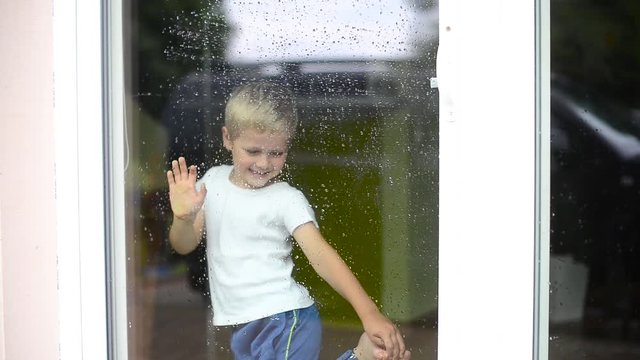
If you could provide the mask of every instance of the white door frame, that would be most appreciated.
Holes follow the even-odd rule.
[[[440,45],[437,68],[440,93],[440,185],[438,355],[441,360],[472,358],[483,359],[547,359],[547,297],[538,294],[548,294],[548,235],[549,183],[548,158],[549,130],[548,101],[540,101],[548,96],[548,1],[452,1],[440,0]]]

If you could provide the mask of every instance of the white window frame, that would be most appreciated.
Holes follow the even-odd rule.
[[[440,47],[438,57],[438,82],[440,89],[440,187],[438,347],[439,359],[547,359],[548,295],[549,123],[548,98],[549,61],[548,18],[548,1],[452,1],[440,0]]]
[[[56,193],[58,252],[59,359],[126,359],[127,344],[126,307],[121,298],[111,297],[112,292],[126,294],[126,280],[120,270],[126,261],[126,253],[110,239],[124,239],[124,228],[121,224],[122,211],[112,211],[124,207],[123,199],[113,195],[121,192],[122,181],[111,181],[116,178],[124,179],[122,164],[123,152],[122,141],[122,77],[113,74],[123,74],[121,1],[81,0],[55,0],[53,6],[54,70],[54,104],[56,180]]]
[[[440,0],[440,47],[438,57],[438,82],[440,91],[440,218],[438,359],[444,360],[468,358],[491,359],[547,359],[548,330],[548,153],[548,95],[549,63],[548,18],[549,0],[529,1]],[[80,0],[70,1],[55,0],[54,5],[55,105],[56,141],[56,180],[59,251],[60,359],[127,359],[126,261],[123,211],[125,144],[124,140],[123,67],[121,1]],[[107,281],[116,295],[108,301]]]
[[[104,22],[102,4],[100,0],[78,1],[55,0],[53,4],[54,78],[54,104],[57,226],[58,249],[59,359],[106,359],[108,355],[107,307],[106,294],[105,212],[104,131],[104,98],[103,26]]]

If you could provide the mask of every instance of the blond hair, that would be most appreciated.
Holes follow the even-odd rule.
[[[270,82],[261,81],[242,85],[233,90],[225,108],[225,125],[232,139],[237,137],[242,130],[253,129],[260,131],[281,132],[288,132],[290,137],[294,136],[298,120],[294,100],[291,92],[284,86]]]

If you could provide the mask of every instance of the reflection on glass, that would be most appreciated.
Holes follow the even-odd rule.
[[[184,257],[173,252],[167,241],[171,217],[165,175],[171,160],[183,155],[201,169],[231,162],[228,152],[222,147],[221,130],[227,96],[236,85],[255,79],[273,79],[290,85],[298,105],[300,124],[287,161],[286,180],[304,192],[313,207],[323,234],[344,258],[372,298],[400,326],[414,359],[436,359],[438,166],[437,92],[428,85],[435,74],[435,56],[437,45],[437,3],[433,1],[336,1],[256,2],[167,0],[162,2],[131,2],[128,11],[128,119],[127,217],[129,333],[130,359],[229,359],[229,329],[212,326],[205,251],[206,241],[192,253]],[[309,288],[319,308],[323,323],[322,359],[333,359],[356,344],[363,329],[352,307],[316,275],[298,248],[294,250],[294,278]]]
[[[640,9],[636,1],[617,0],[606,2],[591,0],[587,1],[551,1],[551,46],[552,65],[551,94],[551,203],[550,334],[549,347],[550,359],[640,359],[640,228],[640,97],[640,53],[636,45],[640,39],[637,23]]]

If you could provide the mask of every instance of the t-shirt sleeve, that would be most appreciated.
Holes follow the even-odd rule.
[[[197,179],[196,184],[195,186],[197,191],[200,191],[203,183],[207,186],[209,186],[212,178],[217,169],[215,167],[208,169],[204,175],[198,180]]]
[[[284,204],[283,214],[285,227],[290,234],[299,226],[312,221],[316,227],[319,227],[313,210],[310,204],[302,192],[298,190],[295,190],[290,193],[287,200]]]

